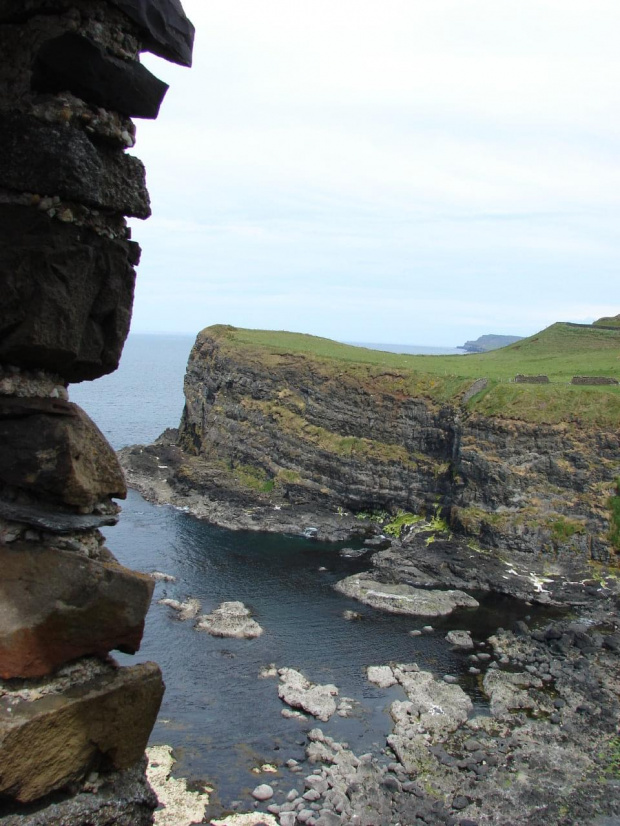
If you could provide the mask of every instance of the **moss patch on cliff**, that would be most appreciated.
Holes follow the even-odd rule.
[[[367,459],[374,459],[384,462],[400,462],[404,464],[415,465],[414,460],[402,445],[386,443],[371,439],[352,436],[342,436],[323,427],[311,424],[301,415],[276,401],[248,399],[244,398],[240,403],[246,411],[257,410],[272,421],[283,436],[292,435],[297,439],[305,441],[322,450],[344,457],[356,456]]]
[[[422,516],[403,511],[399,511],[393,519],[383,526],[383,531],[390,536],[399,537],[404,527],[423,521]]]
[[[616,494],[609,498],[610,516],[610,528],[609,537],[612,545],[616,551],[620,551],[620,478],[616,480]]]

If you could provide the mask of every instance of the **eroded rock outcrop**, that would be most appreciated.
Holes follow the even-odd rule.
[[[98,527],[115,524],[119,508],[113,500],[127,495],[123,473],[112,447],[84,411],[69,401],[68,383],[100,377],[116,369],[129,328],[140,247],[132,240],[125,216],[149,217],[150,205],[142,162],[124,151],[135,144],[135,128],[129,117],[155,117],[168,87],[140,64],[140,52],[149,50],[185,65],[190,65],[193,29],[176,0],[0,0],[0,431],[0,820],[12,826],[97,826],[150,824],[156,801],[144,778],[144,751],[165,690],[159,668],[154,662],[120,668],[110,656],[110,651],[137,652],[155,580],[122,567],[106,547]]]
[[[370,606],[392,613],[416,616],[438,617],[450,614],[458,607],[477,608],[479,604],[476,599],[462,591],[454,590],[432,590],[416,588],[406,584],[387,584],[362,576],[354,575],[338,582],[335,586],[337,590]]]
[[[476,539],[483,546],[518,552],[564,552],[605,561],[611,555],[609,499],[620,471],[620,441],[616,430],[579,421],[550,424],[478,414],[465,403],[472,380],[464,380],[450,403],[438,401],[433,389],[433,376],[386,370],[368,363],[324,357],[303,350],[303,341],[290,348],[246,343],[242,331],[219,326],[200,332],[189,360],[185,381],[186,403],[176,442],[170,433],[154,446],[125,451],[123,461],[135,484],[148,477],[142,489],[153,498],[168,498],[218,522],[226,521],[219,503],[224,502],[246,528],[254,521],[272,529],[291,530],[284,517],[292,505],[301,531],[303,507],[357,512],[381,509],[431,514],[439,508],[453,530]],[[166,471],[158,472],[156,457],[165,458]],[[264,509],[244,517],[249,505]]]

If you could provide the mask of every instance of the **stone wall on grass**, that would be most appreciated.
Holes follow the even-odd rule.
[[[549,377],[546,375],[529,375],[519,374],[515,376],[514,381],[516,383],[541,384],[546,384],[550,383]]]
[[[571,385],[590,385],[597,386],[618,385],[619,381],[615,378],[603,376],[574,376],[571,380]]]
[[[134,118],[155,118],[168,87],[141,64],[140,53],[146,50],[187,67],[191,64],[193,29],[177,0],[0,0],[0,397],[0,822],[6,826],[150,824],[156,801],[144,778],[143,755],[164,691],[161,672],[154,662],[120,668],[110,654],[114,649],[133,654],[139,648],[153,587],[152,577],[123,568],[105,546],[100,529],[118,521],[117,499],[126,496],[125,480],[113,450],[89,416],[69,399],[69,383],[93,379],[116,370],[130,324],[139,247],[126,224],[126,216],[148,218],[150,207],[143,164],[126,150],[135,144]]]

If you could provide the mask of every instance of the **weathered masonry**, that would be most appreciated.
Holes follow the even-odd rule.
[[[165,690],[159,668],[154,662],[120,668],[108,653],[114,650],[132,653],[138,649],[153,588],[151,577],[123,568],[104,545],[100,527],[116,524],[119,509],[112,499],[126,496],[125,481],[113,450],[87,414],[69,400],[68,383],[93,379],[116,370],[130,323],[139,246],[131,238],[125,216],[148,218],[150,209],[143,164],[125,151],[135,144],[134,118],[155,118],[168,87],[140,64],[140,53],[146,50],[184,66],[190,66],[194,32],[178,0],[0,0],[0,822],[7,826],[53,824],[72,826],[151,823],[156,801],[144,778],[143,753]]]

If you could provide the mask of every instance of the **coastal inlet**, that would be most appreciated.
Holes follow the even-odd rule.
[[[475,676],[469,675],[470,653],[455,651],[444,638],[450,630],[469,628],[475,641],[482,641],[500,626],[509,627],[533,612],[533,607],[509,598],[481,596],[479,609],[458,609],[448,617],[425,618],[390,614],[373,609],[334,590],[334,583],[370,567],[368,554],[353,559],[340,556],[341,543],[322,543],[296,536],[229,531],[212,526],[174,508],[152,506],[131,490],[118,525],[106,538],[121,562],[147,572],[163,571],[176,581],[159,581],[147,620],[141,652],[130,661],[154,659],[161,664],[166,684],[164,703],[150,742],[172,745],[178,760],[174,773],[200,785],[209,784],[215,788],[208,813],[211,817],[228,810],[236,799],[246,812],[252,804],[251,792],[260,781],[251,769],[273,763],[281,770],[274,782],[290,789],[295,779],[283,765],[290,759],[303,760],[308,732],[318,721],[284,718],[280,712],[288,707],[278,698],[277,680],[259,678],[259,673],[271,664],[297,669],[314,683],[337,685],[340,697],[351,699],[349,716],[334,715],[320,727],[337,741],[347,741],[356,754],[372,751],[379,755],[393,724],[387,710],[392,701],[405,699],[401,686],[381,688],[367,681],[366,666],[414,662],[438,676],[454,675],[483,713],[488,705]],[[177,612],[157,602],[163,599],[198,600],[205,615],[227,601],[242,601],[265,632],[256,639],[222,639],[194,629],[194,621],[180,622]],[[411,635],[432,623],[433,630]]]

